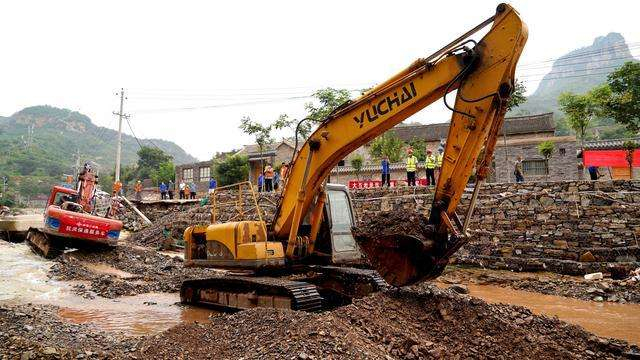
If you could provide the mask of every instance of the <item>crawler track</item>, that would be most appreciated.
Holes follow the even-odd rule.
[[[209,305],[230,310],[240,310],[257,307],[278,308],[288,308],[293,310],[312,311],[317,311],[321,309],[323,304],[323,300],[314,284],[277,278],[232,276],[221,276],[207,279],[191,280],[183,282],[180,293],[182,302],[187,304],[204,305]]]
[[[36,228],[30,228],[27,234],[26,238],[27,242],[33,251],[47,259],[51,259],[55,258],[63,253],[64,246],[57,243],[56,239],[50,236]]]

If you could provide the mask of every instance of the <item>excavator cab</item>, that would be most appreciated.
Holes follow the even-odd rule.
[[[356,222],[351,199],[347,187],[339,184],[327,184],[325,187],[326,198],[323,214],[323,222],[320,228],[319,234],[312,257],[322,263],[337,264],[347,264],[358,263],[363,260],[363,255],[353,236],[352,229]],[[311,226],[307,222],[303,225]]]

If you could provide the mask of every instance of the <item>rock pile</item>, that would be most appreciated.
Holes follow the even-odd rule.
[[[160,202],[146,203],[141,206],[146,216],[153,221],[153,224],[133,234],[129,240],[136,245],[157,247],[162,240],[162,231],[166,225],[171,229],[171,236],[175,239],[182,239],[184,230],[189,226],[210,224],[211,220],[212,205],[206,205],[202,206],[198,203],[187,203],[183,204],[177,203],[172,207],[170,203]],[[216,210],[216,219],[218,223],[242,219],[249,220],[257,220],[258,216],[254,202],[249,192],[243,192],[242,205],[233,203],[237,198],[233,192],[223,192],[218,194]],[[274,193],[257,193],[257,202],[264,219],[270,224],[273,217],[278,194]],[[241,208],[243,216],[238,215]]]
[[[152,292],[178,292],[182,282],[188,279],[208,277],[219,272],[214,269],[184,268],[181,259],[160,254],[152,250],[124,245],[100,252],[79,250],[67,253],[57,259],[50,271],[52,277],[62,280],[82,280],[91,282],[88,286],[81,284],[75,286],[75,291],[81,295],[90,298],[96,295],[109,298]],[[124,279],[116,274],[97,273],[91,270],[91,266],[96,264],[107,265],[118,271],[133,275]]]
[[[127,358],[134,355],[138,349],[136,344],[139,340],[113,334],[107,334],[96,330],[90,326],[71,324],[63,322],[56,316],[57,308],[48,306],[20,305],[6,306],[0,307],[0,359],[92,359]]]
[[[427,285],[416,288],[377,294],[329,312],[315,314],[267,309],[254,309],[231,315],[219,315],[206,324],[181,325],[146,340],[141,345],[141,356],[151,358],[180,358],[205,359],[213,356],[223,359],[239,358],[248,359],[341,359],[345,358],[380,359],[402,358],[407,359],[456,358],[493,359],[534,358],[617,359],[627,354],[637,354],[638,348],[623,341],[599,338],[576,326],[562,322],[555,318],[535,315],[525,308],[505,305],[491,305],[479,299]]]

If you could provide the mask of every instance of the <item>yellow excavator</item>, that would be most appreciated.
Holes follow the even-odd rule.
[[[274,307],[313,311],[329,304],[349,303],[350,299],[383,289],[387,285],[404,286],[440,276],[450,257],[467,241],[466,226],[472,215],[478,192],[486,177],[514,84],[516,65],[527,39],[528,31],[516,10],[507,4],[499,4],[494,15],[427,58],[421,58],[399,73],[365,93],[358,99],[345,103],[330,114],[295,153],[284,189],[280,197],[273,222],[268,225],[263,221],[237,221],[190,227],[185,230],[185,265],[254,271],[250,276],[223,275],[210,278],[185,281],[180,289],[183,303],[204,304],[228,308]],[[429,219],[430,232],[422,238],[399,234],[378,237],[364,243],[357,244],[351,231],[355,223],[351,202],[346,187],[325,182],[332,169],[350,153],[441,98],[453,113]],[[457,217],[456,208],[475,168],[475,187],[464,223]],[[470,36],[491,25],[480,41],[473,41]],[[457,89],[454,106],[447,102],[446,95]],[[374,270],[361,266],[363,253]]]

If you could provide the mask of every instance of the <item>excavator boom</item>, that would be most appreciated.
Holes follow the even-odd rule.
[[[334,111],[313,133],[296,154],[277,211],[271,232],[274,237],[286,242],[286,254],[289,259],[294,256],[299,227],[305,215],[323,216],[318,209],[324,202],[322,186],[333,168],[350,153],[432,103],[442,98],[453,113],[430,219],[434,229],[427,239],[413,239],[401,236],[361,245],[373,264],[384,278],[393,285],[405,285],[439,275],[449,256],[459,248],[466,238],[463,225],[458,219],[455,211],[480,154],[484,150],[484,156],[477,171],[478,178],[482,180],[486,174],[486,165],[490,163],[499,130],[503,123],[507,101],[513,89],[516,65],[527,39],[527,28],[516,11],[510,5],[500,4],[495,15],[426,59],[419,59],[404,70],[369,91],[356,100],[345,104]],[[466,39],[490,23],[492,27],[478,43]],[[457,89],[454,107],[447,104],[446,95]],[[318,227],[313,225],[310,237],[312,249]],[[315,224],[321,222],[317,218],[310,221]]]

